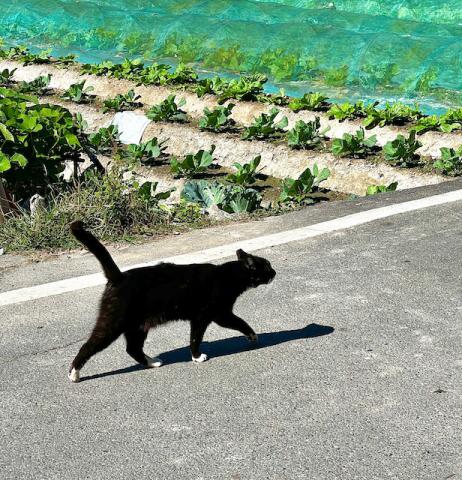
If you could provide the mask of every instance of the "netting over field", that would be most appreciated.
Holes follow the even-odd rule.
[[[45,48],[51,47],[60,52],[79,52],[81,61],[128,56],[155,59],[161,58],[194,63],[206,70],[237,72],[263,72],[275,83],[288,85],[290,89],[315,89],[327,92],[336,97],[367,97],[413,99],[433,105],[462,104],[462,25],[462,2],[457,0],[337,0],[333,2],[317,0],[275,0],[268,2],[257,0],[101,0],[10,0],[0,11],[0,35],[9,41]]]

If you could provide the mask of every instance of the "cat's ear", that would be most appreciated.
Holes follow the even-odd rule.
[[[252,256],[241,249],[240,249],[235,252],[239,261],[243,263],[246,267],[250,269],[254,268],[254,260]]]

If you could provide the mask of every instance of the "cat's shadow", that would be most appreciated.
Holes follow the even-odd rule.
[[[334,331],[333,327],[313,323],[299,329],[276,332],[258,333],[258,344],[254,345],[249,343],[246,338],[242,336],[238,336],[207,342],[203,342],[201,346],[201,351],[213,359],[218,357],[236,354],[250,350],[255,350],[269,347],[296,340],[313,338],[330,334]],[[177,363],[191,362],[191,355],[189,347],[182,347],[158,355],[163,361],[165,365]],[[132,366],[108,372],[82,377],[81,381],[91,380],[108,376],[134,372],[145,368],[140,365],[132,365]]]

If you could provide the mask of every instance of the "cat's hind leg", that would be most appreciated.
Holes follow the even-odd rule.
[[[115,330],[110,328],[104,327],[97,324],[89,338],[82,346],[71,364],[68,376],[72,382],[78,382],[80,379],[80,370],[92,356],[108,347],[112,343],[120,336],[121,332],[119,329]]]
[[[149,368],[162,366],[162,360],[157,357],[152,358],[145,354],[143,350],[145,339],[146,341],[147,333],[142,327],[137,329],[130,329],[124,333],[126,338],[127,346],[126,350],[129,355],[139,363]]]

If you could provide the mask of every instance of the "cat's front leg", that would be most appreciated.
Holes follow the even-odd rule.
[[[239,331],[246,336],[249,341],[255,344],[258,342],[258,337],[254,331],[244,320],[237,316],[232,313],[228,313],[219,317],[215,319],[215,322],[222,327]]]
[[[192,361],[195,363],[201,363],[205,362],[209,357],[205,354],[200,352],[200,346],[202,342],[203,337],[208,326],[208,323],[206,323],[195,321],[191,321],[190,347],[192,356]]]

